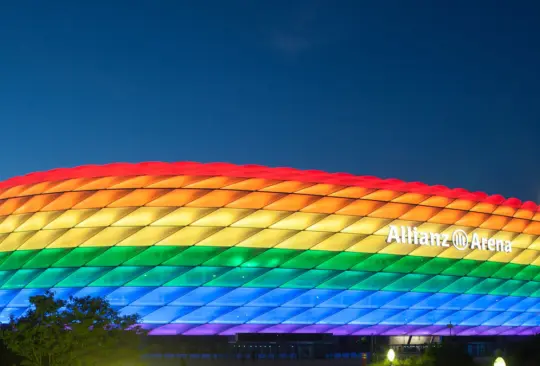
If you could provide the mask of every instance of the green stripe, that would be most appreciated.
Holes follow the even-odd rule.
[[[315,268],[325,270],[353,270],[362,271],[431,274],[439,274],[455,276],[490,277],[505,279],[530,280],[540,281],[540,266],[456,259],[345,252],[338,252],[310,250],[306,251],[286,249],[269,249],[234,247],[230,248],[197,246],[189,247],[163,246],[151,247],[89,247],[69,249],[49,249],[29,251],[17,251],[4,254],[0,267],[0,271],[27,268],[99,266],[153,266],[161,264],[175,266],[226,266],[259,267],[272,268],[277,267],[306,269]]]
[[[373,272],[447,276],[527,281],[540,281],[540,266],[457,259],[348,252],[339,252],[312,250],[272,249],[238,247],[212,247],[198,246],[184,247],[172,246],[126,247],[81,247],[70,249],[23,250],[1,253],[0,258],[0,272],[24,269],[29,270],[49,268],[62,268],[87,266],[94,267],[114,267],[118,266],[139,267],[163,265],[168,266],[192,267],[201,265],[208,267],[275,268],[304,270]]]
[[[121,266],[117,267],[98,267],[64,268],[52,267],[45,269],[22,269],[10,271],[0,271],[0,289],[7,289],[65,287],[84,287],[88,286],[105,287],[135,286],[140,287],[175,286],[181,287],[190,286],[235,287],[263,287],[272,288],[276,287],[305,289],[316,288],[343,290],[347,289],[376,291],[421,292],[435,293],[433,292],[501,295],[503,296],[540,297],[540,282],[533,281],[509,280],[495,278],[465,277],[411,273],[324,270],[318,269],[269,268],[210,266],[187,267],[183,266]]]

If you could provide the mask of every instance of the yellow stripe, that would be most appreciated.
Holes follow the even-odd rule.
[[[540,214],[504,206],[410,193],[322,184],[220,177],[109,177],[93,179],[75,179],[63,182],[48,182],[31,186],[10,188],[2,193],[0,203],[0,251],[87,246],[203,245],[347,251],[496,261],[540,265]],[[452,247],[448,248],[385,243],[390,224],[398,226],[416,226],[420,230],[450,234],[457,229],[465,231],[471,240],[472,235],[512,242],[512,253],[483,251],[459,251]]]

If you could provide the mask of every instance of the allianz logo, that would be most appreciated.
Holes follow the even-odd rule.
[[[461,251],[469,249],[472,250],[484,250],[496,252],[504,252],[509,253],[513,250],[511,241],[496,240],[496,239],[479,236],[477,233],[473,233],[470,239],[465,231],[458,229],[452,232],[452,234],[440,233],[425,231],[419,231],[417,227],[409,226],[400,226],[390,225],[386,243],[393,243],[421,245],[431,246],[448,247],[452,246]]]

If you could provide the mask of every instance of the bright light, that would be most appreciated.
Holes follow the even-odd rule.
[[[396,354],[395,356],[395,351],[393,349],[389,349],[388,353],[387,354],[387,358],[391,363],[394,361]],[[496,364],[498,365],[493,365],[496,366],[505,366],[504,364],[500,365]]]
[[[494,366],[506,366],[506,364],[503,358],[502,357],[498,357],[494,362]]]

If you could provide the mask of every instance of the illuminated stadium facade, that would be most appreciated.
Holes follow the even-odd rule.
[[[450,323],[454,335],[531,335],[540,331],[540,210],[536,204],[457,189],[366,177],[282,168],[189,163],[149,163],[83,167],[31,174],[0,183],[0,323],[25,312],[29,297],[53,288],[58,296],[103,296],[124,313],[139,313],[143,324],[155,335],[231,335],[241,333],[331,333],[335,335],[448,335]]]

